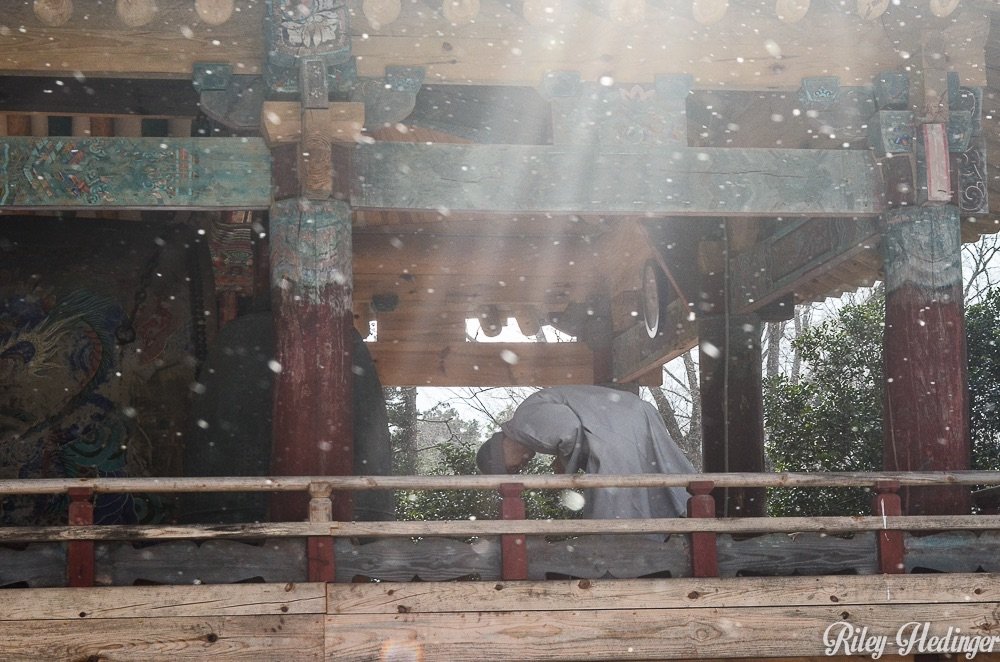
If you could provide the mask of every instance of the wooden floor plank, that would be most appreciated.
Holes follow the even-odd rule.
[[[80,620],[87,619],[216,616],[306,614],[320,614],[326,611],[325,585],[317,583],[285,584],[252,584],[173,586],[140,586],[84,588],[59,588],[6,591],[0,604],[0,621],[58,620],[63,619]]]
[[[961,574],[788,577],[751,577],[712,579],[569,580],[536,582],[500,582],[333,584],[327,586],[330,614],[383,614],[449,612],[591,610],[682,609],[686,608],[887,605],[970,603],[1000,601],[1000,575],[983,573]]]
[[[323,616],[315,615],[267,616],[240,616],[171,618],[87,619],[0,622],[0,660],[100,660],[104,662],[122,660],[181,660],[196,659],[285,662],[289,660],[304,662],[324,659]]]
[[[971,604],[929,605],[868,605],[860,606],[673,609],[530,611],[504,612],[417,613],[338,615],[327,616],[326,641],[327,655],[336,660],[402,659],[450,660],[502,660],[657,659],[821,656],[827,653],[823,634],[835,623],[831,636],[841,627],[867,627],[869,635],[888,636],[885,654],[899,654],[895,641],[897,631],[909,622],[930,623],[930,636],[943,637],[950,627],[960,628],[962,633],[997,637],[996,647],[1000,647],[1000,635],[989,628],[1000,602]],[[842,647],[831,654],[843,655],[861,652]]]

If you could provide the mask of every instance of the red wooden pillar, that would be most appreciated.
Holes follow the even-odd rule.
[[[506,534],[501,536],[501,579],[506,580],[526,580],[528,576],[528,563],[526,537],[522,534]],[[524,520],[526,516],[526,510],[522,495],[523,485],[518,483],[501,484],[500,490],[501,498],[501,517],[505,520]]]
[[[68,585],[72,587],[88,587],[94,585],[95,573],[95,545],[93,540],[74,540],[67,543],[67,573]],[[68,488],[69,503],[68,522],[70,526],[88,526],[93,524],[94,507],[93,502],[94,492],[92,488]]]
[[[292,199],[274,203],[270,217],[271,300],[276,335],[272,470],[275,475],[352,475],[353,462],[352,409],[352,324],[351,218],[349,206],[341,202]],[[277,521],[302,520],[306,515],[306,495],[285,493],[272,495],[271,518]],[[351,520],[352,512],[350,494],[341,494],[334,498],[333,517],[338,520]]]
[[[719,577],[719,572],[716,534],[712,532],[696,532],[691,534],[691,555],[692,575],[696,577]],[[716,514],[716,504],[712,494],[714,483],[710,481],[697,481],[688,484],[687,490],[692,495],[688,501],[688,518],[714,518]]]
[[[898,208],[885,215],[886,226],[883,244],[886,279],[886,322],[884,340],[885,379],[884,468],[888,471],[928,471],[969,469],[971,460],[968,413],[966,338],[964,325],[961,260],[960,217],[957,208],[948,206]],[[905,514],[965,514],[971,509],[969,488],[958,486],[902,488],[902,509]]]
[[[880,572],[888,574],[903,574],[905,569],[904,556],[903,532],[899,530],[883,530],[878,532],[878,553]],[[898,494],[900,485],[898,481],[878,481],[875,487],[876,493],[873,498],[873,514],[878,517],[888,517],[901,515],[901,500]]]
[[[764,444],[761,333],[761,323],[758,315],[731,315],[727,306],[728,286],[725,280],[725,262],[728,258],[724,242],[710,241],[701,244],[701,296],[698,310],[699,370],[703,433],[703,471],[707,473],[728,472],[764,473]],[[716,493],[717,515],[727,517],[762,516],[766,513],[766,491],[762,488],[723,488]]]

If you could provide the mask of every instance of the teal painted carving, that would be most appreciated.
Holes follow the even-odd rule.
[[[72,209],[96,207],[132,208],[268,208],[270,200],[270,177],[269,154],[262,140],[253,138],[180,139],[158,138],[29,138],[10,137],[0,139],[0,207],[15,208],[54,207]]]
[[[271,285],[277,288],[295,288],[294,292],[316,303],[323,302],[336,306],[339,301],[326,301],[325,293],[331,286],[352,290],[352,272],[351,215],[349,205],[339,201],[315,201],[300,199],[290,199],[276,202],[270,213]]]
[[[951,288],[955,283],[961,283],[961,238],[959,209],[952,205],[913,207],[888,211],[885,216],[886,229],[883,241],[884,262],[891,267],[886,269],[886,289],[891,292],[907,284],[930,290]]]
[[[884,156],[888,154],[899,154],[912,152],[914,144],[915,129],[913,113],[909,111],[883,110],[875,114],[869,122],[869,134],[871,145],[879,156]]]
[[[806,104],[822,106],[832,104],[838,100],[840,93],[839,78],[831,76],[826,76],[822,77],[815,77],[803,78],[800,91],[800,99]]]
[[[298,61],[303,58],[316,58],[328,67],[342,64],[350,58],[350,38],[348,32],[348,12],[346,3],[341,0],[267,0],[265,7],[265,39],[267,50],[265,66],[265,79],[271,90],[292,93],[298,92]]]
[[[961,212],[968,214],[988,214],[990,210],[988,196],[988,187],[986,179],[987,168],[985,139],[980,136],[973,143],[968,150],[956,156],[953,162],[958,172],[957,181],[956,201]]]

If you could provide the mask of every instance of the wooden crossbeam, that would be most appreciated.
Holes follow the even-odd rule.
[[[585,148],[509,145],[425,145],[394,143],[359,145],[353,152],[352,206],[363,208],[521,212],[599,212],[623,214],[652,213],[694,216],[714,215],[739,216],[864,216],[877,214],[882,207],[874,161],[868,152],[766,149],[697,149],[613,151]]]
[[[689,309],[679,299],[668,308],[666,322],[655,338],[650,338],[643,324],[634,325],[613,340],[612,349],[613,375],[617,381],[626,382],[634,380],[670,361],[689,349],[697,342],[697,323],[691,316]]]
[[[730,266],[731,304],[734,311],[745,312],[755,310],[794,292],[797,284],[819,278],[861,253],[872,249],[878,241],[880,233],[875,218],[857,219],[815,219],[802,222],[781,231],[756,244],[749,250],[732,258]]]
[[[585,278],[592,273],[594,258],[611,257],[602,245],[577,237],[475,237],[369,234],[356,233],[353,237],[354,273],[427,274],[474,276],[478,278],[493,276],[498,280],[515,280],[520,276],[546,277],[553,282]]]
[[[769,12],[750,12],[750,4],[732,11],[720,22],[705,27],[676,11],[676,3],[647,2],[646,21],[638,25],[615,23],[584,9],[600,3],[562,3],[563,13],[548,30],[532,27],[510,11],[511,4],[486,1],[474,32],[431,23],[417,13],[405,14],[388,26],[375,30],[364,21],[352,22],[352,31],[366,38],[353,40],[352,53],[358,56],[358,75],[382,77],[386,66],[400,65],[426,67],[427,79],[446,84],[499,84],[536,86],[549,71],[577,71],[585,81],[608,76],[619,82],[650,82],[658,73],[692,73],[699,87],[724,87],[728,89],[796,89],[804,76],[837,75],[843,85],[866,85],[894,59],[893,46],[878,21],[865,21],[814,3],[809,17],[793,25],[778,20]],[[948,27],[947,39],[957,47],[950,61],[971,84],[980,85],[984,82],[983,51],[988,25],[980,12]],[[544,37],[559,34],[558,48]],[[822,34],[824,49],[814,47]],[[429,31],[428,26],[440,28],[436,34]]]
[[[7,137],[0,140],[0,208],[16,210],[33,209],[84,209],[103,208],[126,209],[260,209],[269,207],[271,195],[270,158],[263,140],[251,138],[41,138]]]
[[[453,342],[443,345],[432,345],[425,343],[397,342],[384,343],[376,342],[368,345],[377,367],[380,379],[384,385],[405,386],[549,386],[567,384],[593,384],[593,354],[584,343],[485,343]]]
[[[198,21],[193,11],[195,3],[161,2],[158,7],[152,1],[143,4],[155,6],[155,13],[148,24],[129,26],[115,12],[116,2],[79,4],[70,22],[60,26],[45,26],[32,15],[32,3],[14,3],[4,7],[4,23],[27,28],[6,30],[0,45],[0,69],[17,74],[34,73],[41,75],[84,75],[88,77],[118,74],[156,75],[189,78],[195,62],[219,62],[229,64],[240,74],[258,74],[264,53],[263,38],[250,36],[260,34],[263,18],[263,3],[242,6],[222,25],[209,25]]]

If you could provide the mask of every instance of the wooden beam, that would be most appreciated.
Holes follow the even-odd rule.
[[[835,605],[796,607],[742,607],[606,610],[485,611],[475,614],[447,613],[331,615],[327,618],[328,654],[341,659],[375,659],[387,649],[392,656],[419,651],[429,659],[463,659],[471,649],[487,660],[579,660],[582,641],[586,643],[587,655],[599,659],[743,658],[751,647],[755,658],[851,653],[845,642],[836,648],[824,642],[824,633],[835,640],[839,632],[856,638],[855,627],[865,627],[869,636],[885,636],[887,654],[897,654],[896,635],[901,630],[917,642],[923,623],[936,638],[973,632],[993,648],[993,634],[981,631],[981,623],[990,619],[999,602],[975,604],[923,605],[897,604],[861,605],[848,609]]]
[[[406,311],[408,305],[428,305],[423,312],[430,313],[437,312],[437,305],[446,310],[470,310],[480,306],[493,304],[507,306],[535,303],[544,306],[563,307],[571,301],[587,299],[590,279],[577,281],[549,280],[542,277],[529,276],[523,281],[504,280],[501,276],[479,276],[463,274],[446,275],[391,273],[373,274],[363,273],[355,275],[355,302],[370,302],[376,295],[395,294],[400,298],[400,312]],[[417,315],[422,311],[414,310]]]
[[[71,487],[88,487],[99,493],[150,492],[154,493],[307,491],[313,483],[329,483],[336,490],[361,490],[374,489],[407,490],[499,489],[510,478],[497,475],[421,476],[330,476],[307,475],[282,477],[209,477],[10,479],[0,479],[0,493],[11,495],[65,494]],[[1000,485],[1000,473],[991,471],[925,472],[898,472],[793,472],[750,474],[641,474],[635,475],[581,474],[525,474],[517,478],[527,489],[579,489],[603,487],[684,487],[693,482],[711,480],[717,487],[872,487],[881,481],[893,481],[903,485],[927,486],[954,485]],[[976,522],[978,528],[1000,528],[1000,517],[936,517],[938,528],[962,528]],[[71,539],[66,526],[47,528],[57,540]],[[796,520],[788,530],[797,530],[801,520]],[[911,523],[928,518],[905,518]],[[0,528],[0,534],[14,530]],[[184,537],[181,532],[172,537]]]
[[[260,34],[263,21],[263,3],[248,3],[222,25],[208,25],[196,17],[194,3],[160,2],[158,10],[147,25],[131,27],[123,23],[115,12],[116,2],[87,4],[87,20],[73,20],[62,26],[45,26],[32,15],[31,3],[19,3],[4,8],[4,21],[7,25],[26,26],[24,30],[10,29],[0,41],[0,70],[18,74],[86,76],[125,74],[190,78],[195,62],[217,62],[231,65],[236,73],[258,75],[264,54],[263,39],[249,36]]]
[[[358,585],[328,584],[329,614],[383,614],[449,612],[533,611],[564,610],[596,611],[613,609],[763,607],[896,604],[904,593],[908,604],[987,603],[1000,601],[997,587],[998,575],[981,573],[963,574],[943,574],[854,576],[690,578],[614,580],[523,582],[454,582],[433,584],[388,582]]]
[[[422,343],[392,342],[368,344],[382,382],[386,386],[544,386],[593,383],[593,360],[591,351],[584,343],[482,343],[456,342],[435,346]]]
[[[645,23],[638,25],[617,24],[586,11],[586,3],[563,3],[551,26],[531,27],[505,3],[483,1],[483,10],[474,27],[464,25],[462,30],[406,12],[391,24],[375,29],[363,19],[352,21],[352,54],[358,57],[358,75],[382,79],[387,65],[425,67],[427,79],[443,84],[492,84],[537,86],[550,71],[577,71],[583,80],[595,81],[606,75],[618,82],[651,82],[659,74],[692,73],[699,88],[754,89],[797,89],[803,77],[822,75],[839,76],[842,85],[868,85],[878,72],[895,68],[899,57],[879,21],[867,21],[815,2],[807,18],[792,25],[775,19],[771,10],[750,12],[750,4],[728,12],[725,18],[707,27],[695,22],[687,9],[677,10],[678,3],[647,2]],[[961,73],[966,85],[985,85],[983,49],[989,22],[980,12],[946,27],[946,40],[958,46],[948,63]],[[552,28],[558,30],[559,48],[551,47]],[[822,38],[823,49],[815,48]]]
[[[302,109],[299,103],[291,102],[265,101],[263,105],[261,116],[261,127],[262,135],[269,146],[285,143],[300,142],[302,133]],[[354,142],[360,137],[364,122],[364,103],[343,102],[330,104],[329,108],[322,110],[323,122],[327,128],[332,142]]]
[[[499,280],[514,281],[522,277],[546,278],[554,283],[587,279],[592,273],[595,259],[613,259],[614,255],[602,244],[578,237],[479,237],[414,234],[355,234],[354,239],[354,273],[395,274],[462,275],[468,277],[494,276]]]
[[[855,219],[812,219],[795,222],[787,221],[772,235],[731,259],[729,269],[731,287],[730,302],[733,311],[742,313],[754,311],[797,291],[804,283],[819,278],[851,260],[855,256],[876,246],[880,235],[875,218]]]
[[[632,381],[682,354],[697,343],[697,325],[690,312],[679,299],[669,307],[666,322],[656,338],[650,338],[643,324],[637,324],[615,338],[612,343],[612,357],[614,378],[621,382]]]
[[[57,85],[51,76],[0,75],[0,89],[8,92],[0,96],[0,109],[6,112],[26,112],[76,116],[140,114],[145,118],[172,117],[194,118],[198,113],[199,96],[190,81],[173,79],[124,79],[65,76],[59,79]]]
[[[420,145],[400,143],[375,143],[354,149],[351,202],[353,207],[427,210],[438,209],[481,211],[601,212],[624,214],[656,213],[695,216],[825,215],[854,217],[878,214],[882,206],[874,161],[868,152],[847,150],[843,151],[697,148],[693,149],[612,151],[587,148],[505,145]]]
[[[300,614],[324,614],[326,605],[325,585],[316,583],[286,584],[195,585],[81,588],[53,588],[40,591],[25,591],[10,595],[0,606],[0,621],[49,620],[54,619],[91,620],[95,619],[159,617],[228,616]]]
[[[0,140],[0,207],[7,209],[84,209],[102,207],[121,209],[261,209],[270,206],[270,169],[268,152],[262,140],[251,138],[211,138],[189,139],[162,138],[28,138],[8,137]]]
[[[380,522],[376,521],[349,521],[329,523],[290,522],[231,525],[97,525],[72,527],[46,526],[0,527],[1,543],[88,540],[166,540],[247,539],[269,537],[333,536],[346,538],[357,537],[399,537],[432,536],[461,537],[510,534],[553,535],[647,534],[651,533],[684,534],[707,532],[741,535],[760,533],[842,533],[889,530],[894,531],[929,532],[954,529],[974,531],[995,530],[1000,524],[1000,516],[965,515],[961,516],[842,516],[769,518],[765,517],[632,519],[518,520],[460,520]]]
[[[83,660],[122,657],[129,659],[182,659],[209,655],[216,660],[298,660],[319,662],[324,659],[323,617],[317,614],[297,615],[264,615],[157,618],[90,619],[82,618],[0,622],[0,637],[3,641],[4,656],[9,659]]]

